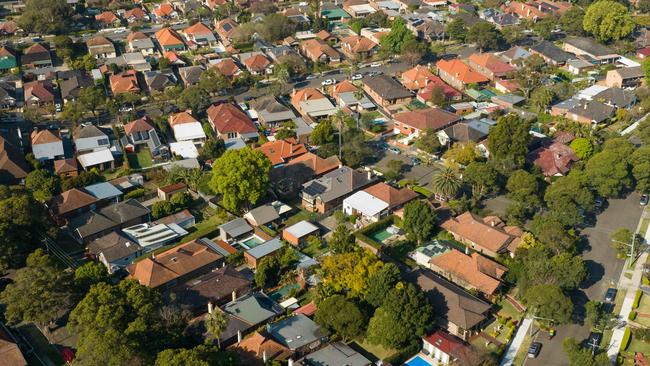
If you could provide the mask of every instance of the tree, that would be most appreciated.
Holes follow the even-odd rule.
[[[427,129],[421,133],[420,133],[418,137],[415,142],[415,147],[427,153],[432,154],[436,154],[440,152],[441,146],[440,142],[436,133],[434,129]]]
[[[365,317],[357,305],[353,302],[340,295],[334,295],[318,303],[318,309],[314,319],[316,323],[322,326],[329,331],[341,337],[345,343],[363,334],[366,325],[366,321]]]
[[[580,137],[575,139],[571,142],[570,147],[581,160],[588,160],[592,156],[594,151],[593,146],[589,139],[582,137]]]
[[[413,240],[416,240],[420,244],[427,240],[431,235],[435,226],[436,215],[432,208],[426,203],[418,200],[410,202],[405,205],[404,211],[403,228],[408,236]]]
[[[574,307],[570,298],[563,293],[559,286],[555,285],[537,285],[529,289],[526,293],[525,301],[528,306],[536,316],[553,320],[557,324],[565,324],[570,322]]]
[[[358,167],[373,155],[374,151],[367,144],[364,133],[361,130],[354,128],[346,130],[343,134],[343,141],[344,141],[342,153],[342,157],[345,164],[351,167]]]
[[[532,231],[536,238],[550,250],[556,254],[560,254],[564,252],[572,253],[574,251],[577,239],[573,233],[565,230],[564,225],[552,215],[536,215],[533,219],[530,226]]]
[[[386,294],[393,289],[401,281],[401,275],[398,267],[392,263],[386,263],[381,269],[370,278],[368,292],[365,298],[366,302],[376,308],[382,305],[386,297]]]
[[[81,105],[87,110],[91,111],[91,112],[95,118],[97,123],[99,123],[99,108],[104,105],[106,101],[106,97],[103,91],[96,87],[88,87],[80,89],[78,100]]]
[[[432,88],[431,92],[431,96],[429,100],[433,105],[439,107],[443,107],[446,105],[447,101],[447,96],[445,95],[444,88],[441,86],[437,85]]]
[[[236,366],[240,364],[238,356],[232,352],[222,351],[211,345],[203,344],[191,349],[177,348],[164,350],[158,353],[155,362],[155,366]]]
[[[575,340],[577,339],[571,337],[563,340],[563,349],[568,357],[570,366],[608,366],[612,364],[606,353],[601,352],[592,357],[592,349],[583,347]]]
[[[283,140],[293,138],[297,137],[296,136],[296,130],[295,132],[296,127],[295,123],[292,121],[287,121],[282,123],[281,123],[280,127],[276,132],[274,137],[278,140]]]
[[[537,35],[546,40],[551,39],[552,31],[555,30],[558,20],[558,19],[552,16],[547,16],[538,21],[533,24],[533,29],[537,34]]]
[[[636,6],[641,12],[646,13],[650,13],[650,0],[640,0],[636,2]]]
[[[366,296],[369,290],[369,279],[382,268],[383,264],[376,256],[364,250],[330,255],[323,258],[321,265],[322,279],[321,285],[324,292],[332,294],[337,293],[345,294],[349,298],[361,298]]]
[[[72,19],[72,7],[64,0],[26,0],[24,9],[18,21],[21,28],[33,33],[50,34],[65,34],[69,28],[69,24]]]
[[[357,250],[359,247],[356,245],[354,237],[348,228],[343,224],[339,224],[328,241],[328,246],[331,252],[337,254],[351,252]]]
[[[612,242],[612,247],[617,250],[619,257],[624,258],[629,257],[631,252],[633,256],[637,254],[643,243],[643,238],[639,235],[633,232],[627,228],[619,228],[611,233],[610,235]],[[634,243],[634,252],[632,252],[633,247],[632,246]]]
[[[541,86],[542,84],[542,79],[548,75],[545,60],[538,55],[532,55],[524,60],[520,68],[515,71],[511,75],[516,82],[526,98],[530,98],[531,91]]]
[[[530,123],[521,119],[520,117],[514,114],[509,114],[499,118],[496,125],[492,128],[488,137],[488,143],[490,147],[490,156],[498,170],[503,173],[512,171],[517,169],[523,167],[528,150],[528,145],[531,138],[529,133],[530,127]]]
[[[178,104],[181,109],[189,109],[194,111],[198,111],[205,110],[208,106],[209,102],[209,98],[207,94],[203,89],[198,86],[189,86],[182,91],[178,99]]]
[[[26,188],[31,191],[35,199],[42,202],[48,201],[53,196],[58,193],[60,184],[59,178],[50,174],[47,170],[42,169],[32,170],[26,177],[25,182]]]
[[[216,68],[209,68],[209,69],[200,74],[198,86],[205,92],[209,94],[216,93],[223,90],[230,88],[230,80],[222,73]]]
[[[599,332],[603,332],[607,329],[613,328],[615,321],[615,317],[609,310],[606,304],[598,301],[589,301],[585,306],[585,319],[588,325],[593,329]]]
[[[585,166],[585,172],[591,184],[599,194],[604,197],[619,197],[622,193],[630,190],[633,186],[631,174],[630,158],[635,150],[633,146],[626,138],[615,138],[606,141],[602,151],[592,156]]]
[[[334,129],[333,125],[330,120],[327,119],[320,121],[313,131],[310,137],[310,142],[315,145],[318,146],[324,145],[328,143],[332,143],[334,140]]]
[[[432,186],[434,193],[438,194],[445,200],[452,198],[456,195],[459,190],[461,185],[461,181],[454,170],[449,167],[443,167],[435,172],[432,179]]]
[[[581,7],[577,6],[573,6],[561,15],[559,21],[559,25],[562,30],[574,36],[580,36],[584,34],[583,23],[585,12]]]
[[[216,159],[220,157],[224,153],[225,149],[225,144],[223,140],[219,138],[210,138],[205,141],[204,145],[200,148],[199,153],[199,159],[204,161]]]
[[[412,66],[414,66],[418,64],[427,51],[427,46],[423,43],[414,38],[412,38],[405,41],[401,44],[400,49],[400,54],[402,59],[407,63]]]
[[[387,181],[390,181],[398,179],[401,175],[404,165],[403,161],[402,161],[398,159],[393,159],[388,162],[387,166],[388,170],[385,172],[384,176]]]
[[[265,16],[262,22],[256,26],[257,32],[266,40],[272,42],[278,41],[283,39],[290,35],[294,35],[296,28],[296,23],[280,13],[273,13]]]
[[[529,102],[534,106],[541,112],[546,111],[548,107],[554,99],[554,93],[549,89],[545,87],[541,87],[534,90],[531,95]]]
[[[152,205],[151,210],[151,214],[153,219],[156,219],[164,217],[169,215],[173,213],[174,211],[174,206],[171,202],[167,201],[157,201]]]
[[[600,41],[605,42],[613,40],[616,41],[625,38],[634,31],[635,24],[630,15],[626,6],[618,2],[611,0],[604,0],[593,3],[587,9],[583,21],[583,26],[584,30],[590,33]]]
[[[499,32],[494,25],[486,21],[479,21],[469,28],[465,41],[475,43],[478,48],[479,46],[479,51],[482,52],[487,49],[494,49],[498,46],[501,36]]]
[[[71,284],[71,277],[69,273],[58,267],[56,262],[41,249],[38,249],[28,256],[26,266],[17,271],[14,278],[14,283],[7,285],[6,289],[0,294],[0,302],[6,306],[5,313],[6,319],[11,323],[17,323],[21,321],[34,322],[42,326],[50,324],[60,317],[68,310],[72,303]]]
[[[77,286],[85,291],[86,291],[93,285],[102,282],[106,283],[109,279],[109,274],[106,268],[103,264],[95,262],[88,262],[83,265],[79,267],[75,270],[74,276],[74,280]]]
[[[507,182],[506,187],[510,199],[514,201],[519,202],[532,209],[539,207],[541,205],[540,192],[540,186],[538,178],[532,174],[524,170],[517,170],[512,173]]]
[[[226,208],[233,210],[256,203],[266,192],[269,181],[268,175],[271,168],[271,163],[267,157],[261,152],[247,147],[239,150],[227,150],[213,165],[213,174],[210,183],[210,187],[216,192],[223,195],[223,203]]]
[[[398,348],[403,347],[410,341],[415,338],[422,336],[426,333],[433,315],[432,307],[423,293],[412,284],[408,284],[396,287],[386,294],[386,298],[382,306],[376,309],[374,315],[370,320],[368,326],[367,337],[370,342],[392,348]]]
[[[464,41],[467,36],[467,28],[465,22],[460,18],[455,18],[446,24],[445,32],[451,39],[459,41]]]
[[[558,178],[554,183],[547,188],[544,196],[544,200],[551,212],[553,217],[566,226],[575,226],[583,221],[583,211],[590,212],[594,210],[594,196],[589,187],[589,181],[586,175],[577,170],[572,172],[567,176]]]
[[[491,163],[473,162],[468,165],[463,174],[463,180],[471,185],[474,199],[479,200],[486,194],[490,192],[498,191],[499,187],[498,188],[499,175],[497,171]]]
[[[458,165],[465,166],[469,165],[472,162],[479,160],[480,156],[476,147],[476,144],[472,142],[467,142],[469,143],[463,144],[459,143],[455,144],[449,149],[445,152],[444,156],[446,164],[454,166]]]
[[[636,190],[640,192],[646,193],[650,193],[650,146],[642,146],[635,151],[632,155],[631,159],[632,165],[632,174],[636,182]]]
[[[207,317],[205,321],[206,329],[208,332],[211,339],[216,339],[220,348],[220,341],[219,339],[222,333],[226,330],[228,323],[228,318],[225,313],[218,309],[214,309]]]
[[[403,46],[415,40],[415,37],[411,31],[407,27],[403,18],[396,18],[392,23],[390,32],[387,34],[382,36],[380,40],[380,45],[382,49],[392,55],[400,54]]]

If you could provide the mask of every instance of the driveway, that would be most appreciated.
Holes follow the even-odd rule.
[[[635,231],[643,210],[639,203],[639,196],[634,192],[624,199],[613,199],[608,201],[608,206],[597,218],[595,226],[582,230],[582,235],[585,239],[586,243],[583,253],[588,272],[587,277],[582,286],[572,297],[576,306],[576,313],[580,324],[565,325],[558,328],[556,336],[550,342],[544,333],[536,340],[543,344],[539,358],[527,360],[526,365],[555,366],[568,365],[568,361],[562,347],[562,341],[569,337],[574,337],[580,342],[588,337],[589,329],[583,322],[584,312],[584,304],[590,300],[597,300],[602,301],[607,288],[617,283],[623,269],[624,261],[617,259],[615,250],[611,246],[610,233],[620,227],[624,227]]]

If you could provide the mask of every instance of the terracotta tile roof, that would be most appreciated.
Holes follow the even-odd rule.
[[[236,132],[241,134],[257,132],[257,128],[251,119],[241,110],[232,104],[228,103],[224,103],[220,104],[215,104],[209,107],[207,111],[208,119],[218,133]]]
[[[154,14],[159,17],[163,17],[170,16],[175,10],[172,6],[172,5],[168,3],[166,3],[162,4],[153,10]]]
[[[424,88],[435,76],[426,66],[418,65],[402,73],[401,76],[402,82],[405,87],[411,90],[416,90]]]
[[[106,11],[96,15],[95,16],[96,21],[101,22],[105,24],[111,24],[114,22],[119,20],[119,19],[114,13],[109,11]]]
[[[167,27],[168,28],[163,28],[156,32],[155,36],[161,46],[166,46],[185,45],[181,37],[178,33],[172,29]]]
[[[181,183],[177,183],[164,186],[158,188],[158,190],[159,190],[165,193],[170,193],[185,189],[188,186],[184,183],[180,182]]]
[[[312,60],[317,59],[324,55],[330,58],[338,59],[340,56],[338,52],[329,45],[323,41],[319,39],[311,39],[301,42],[300,47],[306,52],[308,57],[312,59]]]
[[[18,27],[14,21],[8,21],[0,23],[0,33],[7,34],[13,34],[17,31]]]
[[[167,59],[173,64],[179,61],[184,65],[185,64],[175,52],[171,51],[167,51],[164,53],[164,57]]]
[[[489,296],[493,294],[501,284],[500,278],[505,274],[507,268],[491,260],[484,257],[477,253],[472,253],[472,255],[467,255],[455,249],[450,250],[429,260],[435,272],[440,270],[442,275],[456,281],[457,280],[467,283],[469,287],[475,288]]]
[[[28,364],[21,351],[17,343],[13,340],[11,336],[7,334],[4,330],[0,330],[0,365],[5,366],[27,366]]]
[[[139,8],[140,7],[135,7],[135,8],[125,11],[124,16],[125,19],[133,18],[138,19],[143,19],[147,16],[143,9]]]
[[[63,215],[91,205],[99,201],[95,197],[79,189],[74,188],[64,192],[57,196],[53,197],[47,205],[53,213],[55,215]]]
[[[78,170],[78,166],[77,161],[75,158],[72,158],[68,159],[58,160],[54,161],[54,171],[56,174],[60,174],[72,172],[76,172]]]
[[[233,346],[233,350],[241,355],[242,359],[242,364],[251,365],[264,364],[260,361],[265,353],[268,360],[284,360],[291,356],[292,351],[269,337],[268,338],[257,332],[256,332],[244,339],[237,345]]]
[[[338,94],[348,92],[355,92],[359,89],[350,81],[348,80],[344,80],[334,85],[332,93],[332,96],[336,97]]]
[[[228,58],[222,60],[214,65],[213,67],[217,68],[224,76],[231,77],[235,76],[237,73],[241,72],[241,70],[238,65],[234,62],[235,61],[229,58]]]
[[[308,152],[304,144],[298,143],[291,139],[286,140],[282,140],[270,141],[262,145],[256,149],[265,154],[269,159],[273,165],[281,164]]]
[[[434,88],[441,87],[446,97],[452,99],[461,96],[461,93],[446,83],[441,79],[437,76],[433,76],[433,78],[429,79],[425,87],[421,89],[418,93],[419,96],[425,100],[429,100]]]
[[[140,90],[137,80],[136,71],[134,70],[129,70],[119,74],[110,76],[109,80],[113,94],[117,94],[131,92],[139,92]]]
[[[215,29],[218,34],[222,40],[226,40],[230,38],[233,34],[235,30],[239,25],[236,21],[230,18],[225,18],[215,23]]]
[[[316,35],[316,37],[324,41],[332,37],[332,34],[325,30],[320,30]]]
[[[16,56],[15,52],[9,48],[7,47],[2,46],[1,48],[0,46],[0,57],[11,57],[15,58]]]
[[[489,81],[485,76],[471,69],[468,65],[458,59],[448,60],[441,60],[436,63],[437,68],[445,72],[451,76],[459,80],[465,84],[486,82]]]
[[[439,349],[446,354],[451,356],[452,358],[461,359],[462,361],[464,355],[469,347],[464,343],[461,339],[454,336],[441,330],[437,330],[432,334],[425,337],[424,338],[425,341]]]
[[[29,54],[49,52],[49,51],[45,46],[40,43],[37,43],[33,45],[24,50],[23,49],[23,54]]]
[[[56,142],[62,142],[60,137],[58,131],[54,132],[48,129],[42,129],[44,130],[34,131],[31,134],[31,141],[32,145],[44,144]]]
[[[306,153],[290,161],[287,165],[301,164],[308,167],[313,171],[315,176],[319,176],[325,174],[338,168],[342,165],[341,161],[339,160],[337,156],[331,156],[325,159],[322,158],[310,152]]]
[[[19,180],[25,178],[30,170],[22,152],[10,143],[0,136],[0,180],[3,184],[14,183],[9,181]]]
[[[127,42],[130,42],[134,40],[141,39],[147,39],[150,37],[148,36],[142,32],[136,31],[137,32],[132,32],[128,34],[127,39],[126,37]]]
[[[309,317],[315,314],[317,310],[316,302],[312,301],[311,302],[307,304],[302,306],[294,311],[293,313],[294,315],[301,314],[302,314]]]
[[[533,151],[529,155],[529,160],[533,161],[533,164],[539,167],[545,176],[565,175],[570,169],[572,164],[580,159],[569,146],[557,141],[547,146],[543,146]]]
[[[482,219],[475,217],[471,212],[466,212],[456,217],[449,219],[441,224],[442,228],[458,236],[494,253],[498,253],[504,251],[511,243],[520,241],[518,236],[507,232],[502,221],[494,216],[489,216]]]
[[[493,73],[497,75],[503,75],[509,72],[516,70],[516,68],[500,59],[500,58],[490,53],[478,53],[470,55],[469,60],[474,63],[487,69]]]
[[[128,267],[130,278],[136,279],[140,284],[154,288],[162,285],[210,265],[213,265],[224,257],[204,245],[196,241],[192,241],[177,246],[159,254],[151,257],[146,258]]]
[[[272,63],[262,54],[257,54],[248,58],[244,61],[244,65],[251,71],[261,73],[265,71]]]
[[[301,101],[315,100],[327,98],[324,94],[317,89],[313,88],[305,88],[298,90],[294,90],[291,97],[292,105],[298,109]]]
[[[140,118],[130,122],[124,125],[124,132],[128,135],[138,132],[142,132],[152,130],[155,128],[151,125],[149,117],[144,117]]]
[[[30,82],[24,84],[24,95],[26,103],[31,97],[37,98],[41,102],[53,102],[55,97],[52,87],[52,84],[50,80],[38,80]]]
[[[212,34],[212,30],[204,24],[200,22],[195,23],[195,24],[188,27],[183,30],[183,33],[196,35],[197,34],[201,35],[204,34]]]
[[[368,52],[372,50],[378,46],[378,45],[371,40],[365,37],[359,36],[350,36],[342,39],[341,41],[344,47],[355,53],[363,53]]]
[[[87,46],[98,46],[109,45],[113,46],[113,43],[107,38],[103,36],[96,36],[86,41]]]
[[[188,110],[173,114],[172,113],[169,117],[169,123],[172,128],[176,125],[188,123],[193,123],[200,122],[198,119],[191,114],[192,112],[191,110]]]
[[[402,205],[418,197],[418,194],[408,188],[399,189],[391,186],[383,182],[381,182],[364,189],[365,192],[389,204],[389,209]]]
[[[417,109],[412,111],[399,113],[394,116],[394,119],[409,126],[413,127],[419,130],[431,129],[438,130],[449,126],[455,123],[461,119],[462,117],[438,108],[428,108],[426,109]]]

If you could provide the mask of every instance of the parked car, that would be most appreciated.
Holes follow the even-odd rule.
[[[372,72],[368,72],[367,75],[371,77],[376,76],[383,74],[381,71],[370,71]]]
[[[539,342],[533,342],[528,349],[527,356],[530,358],[536,358],[539,354],[541,350],[542,344]]]
[[[617,289],[613,288],[609,288],[606,292],[605,297],[605,301],[608,302],[612,302],[615,300],[617,292]]]
[[[325,79],[327,80],[323,80],[321,83],[322,86],[326,86],[333,85],[336,81],[333,79]]]
[[[421,160],[417,157],[413,157],[413,155],[410,159],[412,165],[415,166],[419,165],[421,164]]]
[[[359,80],[363,78],[363,75],[361,74],[356,74],[351,76],[351,80]]]
[[[388,151],[395,154],[401,154],[401,150],[398,148],[393,146],[389,146],[387,149],[387,151]]]
[[[133,111],[133,107],[129,106],[124,106],[119,109],[119,112],[124,113],[125,113]]]
[[[647,194],[645,194],[641,196],[640,201],[639,201],[641,206],[646,206],[648,204],[649,200],[649,198]]]
[[[375,68],[375,67],[379,67],[383,65],[379,62],[374,62],[372,63],[368,66]]]
[[[317,76],[312,74],[311,74],[307,76],[306,75],[305,80],[312,80],[317,78]]]

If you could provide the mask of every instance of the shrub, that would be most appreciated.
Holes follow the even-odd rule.
[[[634,321],[637,315],[637,312],[635,311],[631,311],[629,314],[628,318],[630,321]]]
[[[629,327],[625,327],[627,328],[625,329],[623,339],[622,338],[620,349],[624,351],[627,349],[631,336],[631,332]]]
[[[642,284],[646,286],[650,286],[650,279],[644,275],[643,277],[642,275]]]
[[[138,188],[136,189],[131,191],[125,194],[124,197],[125,200],[138,198],[144,196],[146,191],[145,190],[144,188]]]
[[[634,330],[633,329],[633,334],[636,339],[646,342],[650,341],[650,329],[642,328],[638,328]]]
[[[641,290],[637,290],[637,292],[636,292],[632,308],[635,309],[637,309],[639,306],[642,295],[643,294]]]

